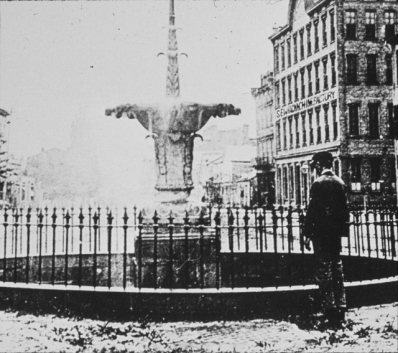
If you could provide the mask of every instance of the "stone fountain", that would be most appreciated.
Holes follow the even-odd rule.
[[[192,170],[194,139],[201,136],[196,133],[208,122],[211,117],[223,117],[240,114],[240,109],[236,109],[233,105],[224,103],[207,105],[189,102],[185,102],[180,99],[180,91],[178,61],[179,54],[178,49],[175,23],[174,0],[170,0],[168,43],[167,57],[168,61],[166,88],[166,98],[163,104],[144,105],[130,104],[122,105],[115,108],[106,110],[106,116],[115,115],[118,119],[124,115],[131,119],[137,119],[143,127],[149,131],[149,136],[154,139],[155,145],[157,180],[155,188],[156,192],[154,196],[145,206],[148,216],[155,208],[163,213],[172,211],[176,212],[188,210],[192,216],[197,215],[204,206],[200,201],[190,199],[190,194],[193,188]]]

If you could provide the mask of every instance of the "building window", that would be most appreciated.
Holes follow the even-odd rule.
[[[308,110],[308,114],[309,128],[310,145],[314,144],[314,136],[313,132],[312,117],[313,112],[312,110]]]
[[[330,55],[331,63],[331,79],[332,87],[335,87],[336,85],[336,58],[334,53]]]
[[[326,13],[323,17],[322,15],[322,35],[323,43],[323,47],[327,46],[327,35],[326,18]]]
[[[301,99],[304,99],[305,97],[305,85],[304,72],[304,68],[300,70],[301,82]]]
[[[294,73],[294,93],[295,101],[298,101],[299,97],[298,92],[298,72]]]
[[[370,163],[371,175],[370,174],[371,187],[372,191],[376,192],[380,192],[381,169],[381,162],[380,158],[375,157],[370,159]]]
[[[336,140],[337,140],[338,134],[338,130],[337,113],[337,106],[336,102],[333,102],[332,105],[332,115],[333,121],[333,139]]]
[[[358,83],[357,80],[357,55],[355,54],[348,54],[347,57],[347,84],[350,85],[355,85]]]
[[[377,80],[377,65],[376,67],[377,59],[377,55],[373,54],[368,54],[367,56],[366,54],[367,64],[367,85],[377,85],[378,81]]]
[[[299,31],[300,39],[300,60],[303,60],[304,58],[304,31],[303,29]]]
[[[335,175],[339,177],[340,172],[339,171],[340,167],[339,169],[339,160],[335,160],[334,163],[334,173],[337,174]]]
[[[357,35],[356,26],[357,18],[356,20],[357,15],[355,10],[348,10],[350,11],[346,11],[346,39],[349,40],[355,40]]]
[[[332,10],[330,13],[330,38],[331,42],[334,42],[335,40],[335,32],[334,13]]]
[[[297,114],[294,116],[295,120],[295,125],[296,141],[296,148],[299,148],[300,147],[300,143],[299,128],[299,114]]]
[[[329,116],[328,113],[329,109],[329,105],[327,104],[323,106],[324,111],[324,115],[325,133],[325,142],[329,142],[330,140],[329,120]]]
[[[369,136],[372,138],[379,138],[379,104],[377,103],[370,103],[368,104],[369,122]]]
[[[281,136],[280,125],[279,121],[276,125],[277,131],[277,137],[276,135],[277,140],[276,140],[278,152],[281,148]]]
[[[307,56],[310,56],[312,54],[311,51],[312,50],[311,45],[312,47],[311,38],[311,24],[310,24],[308,25],[307,26]]]
[[[287,119],[289,119],[289,148],[292,149],[293,147],[293,133],[292,122],[292,118],[291,116]]]
[[[284,70],[285,68],[285,48],[284,44],[281,44],[281,70]]]
[[[287,79],[288,81],[288,104],[292,103],[292,94],[291,79],[291,75],[289,75]]]
[[[298,59],[297,58],[297,35],[296,33],[293,37],[293,57],[294,63],[297,63]]]
[[[387,54],[385,58],[386,68],[386,85],[392,85],[393,83],[393,78],[392,61],[392,56],[391,54]]]
[[[289,68],[291,65],[291,42],[289,38],[287,41],[287,64]]]
[[[349,104],[349,134],[353,136],[358,136],[359,134],[359,114],[358,116],[359,110],[359,104],[355,103],[353,104]]]
[[[275,71],[275,72],[279,72],[279,47],[275,47],[274,54]]]
[[[395,26],[396,18],[395,20],[396,15],[395,12],[391,11],[387,11],[386,13],[385,11],[385,39],[387,39],[395,35]]]
[[[294,189],[294,172],[293,167],[291,164],[289,168],[290,172],[290,176],[289,174],[290,180],[290,189],[289,198],[292,202],[293,201]]]
[[[321,134],[320,117],[320,107],[319,107],[315,109],[316,115],[316,121],[317,139],[317,144],[320,144],[321,142]]]
[[[373,11],[365,11],[365,40],[375,40],[376,38],[376,13]]]
[[[327,61],[328,57],[326,56],[322,59],[323,67],[323,80],[324,86],[323,88],[324,90],[328,90],[328,80],[327,65]]]
[[[398,81],[398,60],[395,60],[396,64],[396,68],[397,78],[397,83]],[[398,49],[395,54],[396,54],[396,59],[398,56]]]
[[[311,70],[312,72],[312,66],[310,65],[307,66],[308,78],[308,96],[312,96],[313,93],[312,88],[312,75]]]
[[[287,136],[286,129],[286,119],[284,119],[283,122],[283,149],[286,150],[287,148],[287,138],[286,134]]]
[[[279,86],[279,82],[276,82],[275,85],[275,91],[276,103],[276,107],[279,108],[280,106],[280,95]]]
[[[286,166],[284,166],[283,169],[283,197],[285,202],[289,201],[288,200],[288,175],[287,177],[288,170]]]
[[[319,22],[317,21],[315,22],[314,23],[314,41],[315,47],[314,51],[316,52],[319,51],[319,37],[318,26]]]
[[[362,162],[360,158],[353,158],[351,161],[351,190],[354,191],[361,191],[361,166]]]
[[[319,60],[315,62],[314,61],[315,71],[315,93],[319,93],[320,89],[320,85],[319,68]]]
[[[390,159],[390,178],[391,186],[393,190],[396,190],[396,171],[396,167],[395,162],[396,164],[396,158],[398,163],[398,157],[394,158],[394,157]]]
[[[398,138],[398,105],[397,105],[395,106],[394,107],[393,117],[394,123],[393,122],[394,127],[394,132],[395,136],[393,137]]]
[[[303,147],[306,146],[306,113],[304,112],[301,113],[302,121],[302,143]]]
[[[286,100],[285,79],[284,79],[280,82],[282,82],[282,87],[281,85],[282,93],[282,104],[283,106],[286,105]]]
[[[282,188],[281,177],[282,171],[281,173],[281,168],[278,168],[277,171],[277,201],[278,203],[282,203]]]
[[[388,135],[390,138],[394,138],[395,136],[394,112],[394,108],[392,103],[388,103],[387,105],[388,119]]]

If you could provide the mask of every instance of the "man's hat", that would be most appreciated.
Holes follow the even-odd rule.
[[[333,162],[333,157],[331,153],[329,152],[317,152],[312,158],[312,160],[310,164],[312,170],[313,169],[314,169],[317,164],[324,166],[329,164]]]

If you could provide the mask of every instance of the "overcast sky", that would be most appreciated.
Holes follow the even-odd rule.
[[[166,50],[169,0],[150,1],[0,2],[1,18],[0,107],[12,112],[10,119],[10,150],[17,156],[37,154],[41,149],[56,147],[66,149],[70,145],[71,125],[74,120],[85,118],[104,145],[120,133],[121,138],[131,137],[141,141],[145,133],[136,121],[130,121],[126,124],[104,115],[104,110],[120,104],[147,101],[157,102],[165,98],[166,58],[157,54]],[[251,88],[260,86],[260,75],[266,72],[272,63],[272,48],[269,40],[274,24],[286,24],[288,0],[269,5],[274,1],[211,1],[177,0],[175,4],[176,25],[182,29],[177,32],[180,51],[188,54],[188,58],[181,56],[179,61],[181,93],[183,99],[198,102],[231,103],[243,109],[241,119],[250,122],[254,121],[255,112],[254,101],[250,93]],[[114,134],[106,135],[114,128]]]

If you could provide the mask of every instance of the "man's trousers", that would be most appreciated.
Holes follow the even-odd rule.
[[[323,244],[319,241],[313,241],[314,248],[314,252],[316,259],[316,263],[315,278],[319,286],[320,295],[322,308],[325,310],[338,309],[346,309],[346,299],[344,285],[344,279],[342,262],[340,256],[340,239],[338,244]]]

